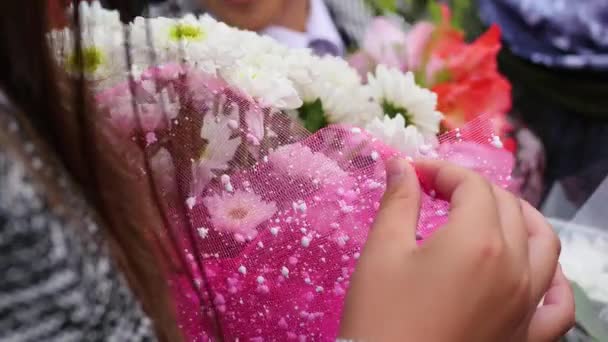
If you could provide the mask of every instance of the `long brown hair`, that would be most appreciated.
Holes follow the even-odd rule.
[[[138,150],[126,151],[99,150],[108,137],[98,133],[91,115],[94,109],[89,104],[84,79],[70,80],[56,70],[47,42],[46,33],[52,24],[62,17],[57,15],[61,0],[32,1],[0,1],[0,87],[31,124],[35,131],[71,174],[84,191],[90,204],[95,208],[114,255],[134,291],[142,302],[145,311],[153,320],[159,340],[174,341],[179,338],[170,302],[162,261],[146,229],[159,229],[162,224],[154,205],[145,201],[133,202],[140,196],[146,199],[145,191],[151,190],[142,171],[122,161],[142,158]],[[143,1],[106,1],[111,6],[121,10],[122,19],[129,19],[141,10]],[[78,5],[73,13],[78,17]]]

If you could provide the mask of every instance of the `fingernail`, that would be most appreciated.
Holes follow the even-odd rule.
[[[386,166],[387,180],[387,187],[391,187],[399,183],[405,175],[406,171],[406,166],[405,161],[399,158],[393,158],[387,162]]]

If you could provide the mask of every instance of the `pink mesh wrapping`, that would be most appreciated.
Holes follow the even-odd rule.
[[[357,127],[331,126],[311,135],[286,114],[269,108],[260,108],[253,100],[229,87],[220,79],[174,64],[150,69],[137,82],[122,84],[97,94],[98,103],[115,127],[127,139],[139,139],[145,142],[146,153],[169,225],[161,239],[171,246],[173,258],[182,260],[181,266],[172,271],[170,280],[180,325],[189,341],[223,340],[260,341],[331,341],[336,340],[342,307],[350,278],[375,217],[385,186],[384,162],[399,154]],[[503,187],[508,187],[513,160],[511,154],[492,146],[492,124],[482,119],[440,137],[440,146],[427,156],[450,161],[474,170]],[[423,183],[424,190],[417,237],[421,243],[446,222],[450,203],[431,195],[435,192]]]

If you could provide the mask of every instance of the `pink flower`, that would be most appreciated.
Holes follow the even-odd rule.
[[[308,179],[314,183],[322,185],[343,185],[351,181],[348,173],[341,168],[335,161],[329,158],[322,153],[314,152],[308,147],[299,143],[286,145],[279,148],[269,155],[269,160],[272,164],[279,172],[284,173],[291,177]]]
[[[374,69],[375,65],[381,64],[402,70],[415,70],[421,66],[426,48],[432,37],[436,27],[431,23],[427,22],[421,22],[417,24],[407,33],[395,22],[388,18],[382,17],[374,19],[366,33],[363,43],[363,49],[350,57],[349,62],[353,68],[357,69],[361,75],[365,75]]]
[[[225,193],[204,198],[203,202],[209,213],[211,221],[215,230],[233,233],[237,241],[253,240],[257,235],[256,228],[265,221],[268,220],[276,213],[277,209],[275,202],[266,202],[258,195],[254,193],[241,190],[237,190],[233,193]]]
[[[418,69],[423,61],[425,50],[435,30],[435,26],[428,22],[419,22],[408,32],[406,45],[407,51],[407,70],[414,70]]]
[[[405,69],[408,57],[407,44],[408,37],[405,33],[398,25],[387,18],[379,17],[373,20],[365,36],[363,43],[363,49],[377,64],[384,64],[390,67],[397,68],[401,70]]]
[[[354,68],[362,77],[366,79],[368,73],[372,72],[375,68],[376,63],[372,57],[368,53],[364,51],[359,51],[354,54],[348,57],[348,61],[350,66]]]

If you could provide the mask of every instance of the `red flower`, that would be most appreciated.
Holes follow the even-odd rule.
[[[442,59],[445,59],[455,53],[459,53],[466,44],[464,40],[464,33],[451,25],[451,13],[449,9],[446,5],[442,4],[441,9],[442,20],[437,26],[432,39],[430,42],[428,47],[432,54],[433,55]]]
[[[484,114],[494,117],[505,117],[511,106],[511,87],[509,82],[498,73],[492,73],[485,75],[471,75],[471,77],[457,81],[453,81],[441,83],[431,89],[438,94],[438,110],[445,114],[445,118],[444,123],[447,129],[451,129],[459,127],[479,116]]]
[[[448,6],[442,5],[442,20],[437,26],[433,39],[428,46],[426,71],[432,90],[438,94],[438,110],[445,114],[445,118],[443,124],[446,129],[453,129],[461,126],[481,115],[487,115],[494,120],[497,130],[505,139],[511,129],[506,118],[507,114],[511,107],[511,85],[498,71],[497,64],[497,55],[501,48],[500,35],[500,29],[494,25],[470,45],[465,42],[462,32],[453,27],[450,22],[451,18]]]
[[[470,45],[463,46],[457,51],[445,57],[448,59],[447,66],[452,78],[457,81],[464,78],[467,78],[474,74],[484,75],[489,74],[497,74],[497,55],[501,48],[500,37],[500,30],[498,26],[493,25],[486,32]]]

